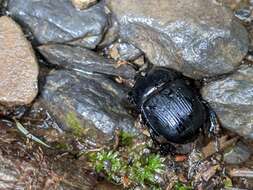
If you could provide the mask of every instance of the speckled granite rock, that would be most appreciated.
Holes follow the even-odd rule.
[[[38,90],[37,83],[38,71],[38,67],[36,59],[32,48],[30,44],[26,39],[20,27],[9,17],[4,16],[0,18],[0,37],[1,41],[0,46],[0,82],[0,105],[8,107],[16,106],[21,105],[25,105],[31,103],[36,96]]]

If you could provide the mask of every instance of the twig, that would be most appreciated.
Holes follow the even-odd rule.
[[[52,147],[42,141],[38,138],[36,137],[32,134],[26,129],[24,128],[22,124],[15,119],[14,120],[16,124],[17,129],[23,134],[24,134],[26,138],[30,139],[48,148],[52,148]]]

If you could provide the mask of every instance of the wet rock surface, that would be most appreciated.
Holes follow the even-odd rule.
[[[239,142],[232,148],[226,151],[224,155],[224,161],[229,164],[240,164],[248,160],[253,152],[248,146],[241,142]]]
[[[166,66],[181,71],[186,75],[195,78],[208,77],[222,74],[230,72],[236,69],[247,52],[248,48],[248,37],[245,28],[234,19],[232,12],[223,7],[206,0],[201,0],[195,1],[191,0],[181,1],[175,1],[161,0],[157,1],[147,0],[149,1],[129,0],[124,1],[116,0],[107,0],[107,4],[120,24],[119,32],[120,36],[123,40],[132,44],[144,52],[151,62],[157,65]]]
[[[212,82],[203,87],[202,92],[203,98],[207,100],[216,112],[222,124],[222,126],[232,131],[237,133],[246,138],[253,139],[253,123],[252,119],[253,113],[253,82],[252,78],[253,74],[253,66],[242,65],[238,71],[233,74],[228,76],[223,79]]]
[[[9,0],[8,6],[8,10],[11,16],[21,24],[25,27],[28,27],[33,34],[38,43],[42,44],[55,43],[66,43],[78,45],[83,46],[89,48],[95,48],[96,46],[101,40],[105,31],[106,31],[108,23],[107,18],[107,14],[104,7],[103,3],[96,4],[88,9],[80,11],[75,9],[70,0],[41,0],[37,1],[31,0]]]
[[[1,41],[0,46],[1,51],[0,56],[0,104],[9,107],[20,105],[25,105],[31,103],[36,96],[38,91],[37,87],[38,67],[35,55],[32,48],[30,44],[26,39],[20,27],[10,18],[6,16],[2,16],[4,17],[0,17],[0,37]]]
[[[252,10],[248,0],[187,0],[183,1],[161,0],[101,0],[9,0],[8,11],[6,12],[6,0],[0,1],[5,3],[0,9],[0,15],[9,14],[22,25],[26,37],[33,42],[40,68],[39,82],[40,88],[38,98],[29,107],[20,105],[6,109],[0,101],[0,189],[59,189],[63,190],[118,189],[203,189],[252,189],[252,139],[252,122],[253,110],[252,105],[253,71],[251,66],[244,65],[237,71],[233,71],[242,63],[249,63],[250,50],[243,62],[239,63],[248,50],[247,31],[232,17],[233,13],[220,5],[225,5],[231,8],[235,16],[239,17],[248,31],[252,31],[251,16],[247,10]],[[241,136],[227,130],[219,130],[218,138],[201,133],[196,141],[183,145],[175,145],[176,150],[169,151],[169,155],[163,157],[159,151],[160,146],[153,142],[147,129],[143,124],[124,99],[136,73],[144,74],[143,70],[152,65],[146,64],[147,58],[156,65],[163,65],[174,68],[193,78],[199,78],[218,75],[232,71],[232,73],[204,80],[202,94],[216,111],[223,126],[241,135]],[[8,56],[17,59],[25,48],[19,48],[13,53],[10,47],[2,43],[2,52],[9,54],[3,56],[1,69],[6,67],[5,60]],[[11,44],[15,44],[21,37],[16,40],[16,33],[8,29],[8,37],[4,36],[1,42],[11,36]],[[94,5],[83,6],[83,2],[98,2]],[[7,28],[0,20],[1,31]],[[102,5],[106,1],[112,11]]]
[[[120,102],[125,95],[125,91],[118,86],[117,84],[102,76],[80,76],[63,70],[61,71],[55,71],[48,76],[46,84],[42,92],[42,101],[46,107],[55,117],[59,124],[67,130],[71,130],[85,136],[89,140],[98,144],[103,144],[110,143],[114,137],[116,129],[122,130],[130,133],[137,134],[137,130],[134,126],[134,120],[131,116],[130,117]],[[73,127],[73,123],[80,123],[81,128],[75,124]]]
[[[107,75],[115,76],[119,76],[128,79],[134,79],[135,73],[134,68],[126,64],[122,65],[118,65],[111,60],[105,58],[90,50],[80,47],[76,47],[65,45],[45,45],[39,47],[39,50],[49,63],[71,70],[74,70],[81,75],[85,75],[85,73],[101,73]]]

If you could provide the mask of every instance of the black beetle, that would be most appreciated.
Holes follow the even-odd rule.
[[[134,87],[132,89],[128,94],[128,98],[135,107],[145,125],[148,127],[152,138],[156,143],[159,143],[159,137],[162,137],[169,142],[180,144],[184,144],[194,140],[198,135],[201,128],[207,126],[213,130],[217,123],[215,112],[211,111],[207,103],[203,101],[198,91],[190,78],[185,77],[177,71],[163,67],[154,67],[147,72],[144,76],[141,75],[137,76]]]

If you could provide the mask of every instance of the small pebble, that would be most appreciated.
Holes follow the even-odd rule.
[[[97,3],[97,0],[71,0],[73,5],[76,6],[74,7],[80,10],[82,10],[88,8],[93,5]]]
[[[251,13],[252,11],[248,8],[242,8],[244,9],[240,9],[236,11],[235,12],[235,16],[240,20],[244,22],[249,22],[253,19],[251,17]]]

